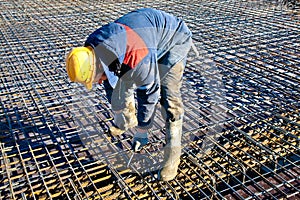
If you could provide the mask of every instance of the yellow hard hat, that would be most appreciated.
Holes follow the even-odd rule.
[[[77,47],[73,49],[72,49],[66,58],[66,66],[67,72],[69,77],[72,82],[78,82],[84,84],[89,91],[92,87],[93,80],[95,72],[96,65],[95,58],[95,54],[93,48],[89,47]]]

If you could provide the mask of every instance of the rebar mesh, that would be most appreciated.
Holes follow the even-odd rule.
[[[1,8],[0,91],[0,199],[181,199],[300,199],[300,172],[299,165],[300,113],[299,109],[300,87],[300,30],[299,3],[295,2],[293,9],[278,1],[229,1],[225,0],[199,1],[98,1],[84,2],[63,0],[65,1],[0,1]],[[182,91],[185,108],[183,144],[183,152],[178,175],[175,180],[168,182],[157,181],[156,170],[164,154],[160,150],[164,143],[164,124],[158,111],[150,136],[150,145],[140,153],[145,156],[136,158],[132,156],[131,141],[134,132],[128,132],[118,137],[114,137],[107,131],[112,121],[112,113],[101,84],[88,93],[81,85],[69,82],[65,69],[65,55],[73,47],[82,45],[86,37],[98,27],[130,11],[142,7],[150,7],[164,10],[184,19],[193,33],[193,40],[201,56],[187,63]]]

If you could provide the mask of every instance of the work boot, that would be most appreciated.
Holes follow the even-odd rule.
[[[168,181],[172,180],[176,177],[179,164],[180,164],[181,146],[182,126],[182,119],[172,122],[167,122],[166,131],[166,144],[164,148],[164,160],[163,167],[159,173],[159,174],[158,178],[163,181]]]

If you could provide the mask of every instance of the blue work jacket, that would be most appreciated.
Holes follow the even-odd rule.
[[[165,12],[148,8],[144,8],[128,13],[115,21],[101,27],[88,36],[84,46],[90,46],[94,48],[96,53],[97,61],[101,63],[108,78],[106,85],[107,94],[113,110],[122,110],[125,106],[125,100],[133,94],[134,90],[137,90],[138,111],[138,118],[139,126],[146,127],[151,123],[151,119],[155,106],[158,101],[160,92],[160,80],[164,77],[171,67],[185,58],[190,48],[190,44],[191,32],[182,20]]]

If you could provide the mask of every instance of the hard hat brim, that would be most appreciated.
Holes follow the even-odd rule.
[[[92,82],[88,82],[90,83],[86,83],[85,86],[87,90],[91,90],[92,88]]]

